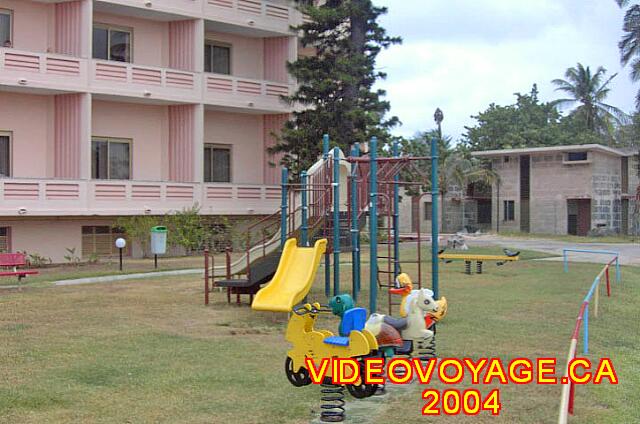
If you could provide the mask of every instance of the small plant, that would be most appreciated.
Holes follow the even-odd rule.
[[[41,268],[46,266],[52,264],[52,259],[48,257],[43,256],[37,253],[27,253],[25,250],[17,253],[23,253],[27,257],[26,261],[29,267],[36,268]]]
[[[95,264],[99,262],[99,257],[97,253],[94,252],[90,254],[87,259],[87,263],[91,264]]]
[[[76,248],[74,247],[72,248],[65,248],[65,249],[67,253],[64,257],[68,264],[78,266],[80,259],[76,254]]]

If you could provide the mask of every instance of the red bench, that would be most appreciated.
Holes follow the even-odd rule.
[[[26,256],[22,253],[0,253],[0,277],[7,276],[17,276],[19,281],[23,278],[29,275],[39,274],[39,271],[33,270],[18,269],[18,267],[26,266]]]

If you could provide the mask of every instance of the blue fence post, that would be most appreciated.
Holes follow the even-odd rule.
[[[431,142],[431,174],[432,221],[432,289],[434,293],[434,298],[439,300],[439,264],[438,260],[439,240],[439,224],[438,201],[439,196],[438,173],[438,140],[434,137]]]
[[[309,245],[308,238],[308,205],[307,188],[307,184],[308,176],[306,171],[301,171],[301,204],[302,202],[301,211],[301,240],[302,246],[306,247]]]
[[[400,177],[398,173],[394,176],[393,193],[393,205],[394,211],[393,215],[394,249],[394,277],[396,277],[400,272],[399,227],[399,185]],[[394,158],[399,158],[399,144],[398,140],[394,140],[393,145],[393,154]]]
[[[340,291],[340,247],[340,149],[336,146],[333,150],[333,204],[333,248],[334,262],[333,266],[334,276],[333,286],[334,286],[333,292],[334,296],[338,295]]]
[[[324,259],[325,269],[325,293],[326,297],[329,297],[331,293],[331,279],[330,258],[330,254],[327,252]],[[322,144],[323,152],[323,160],[327,160],[329,156],[329,135],[324,133],[323,138],[323,146]],[[328,216],[325,216],[325,219],[328,219]]]
[[[583,330],[583,334],[584,354],[587,355],[588,354],[589,340],[589,305],[587,302],[587,304],[584,311],[583,322],[584,326]]]
[[[621,273],[620,266],[619,255],[617,255],[616,258],[616,282],[619,283],[621,282]]]
[[[355,301],[357,301],[359,286],[359,269],[358,258],[359,254],[358,237],[359,230],[358,219],[357,185],[356,175],[357,171],[357,162],[351,162],[350,195],[351,226],[350,230],[352,255],[352,295]],[[357,157],[357,144],[351,150],[351,157]]]
[[[370,164],[369,215],[370,260],[370,303],[369,312],[373,313],[377,311],[377,224],[377,204],[378,200],[377,183],[377,137],[372,137],[370,144]]]
[[[288,218],[288,169],[285,167],[283,167],[281,173],[281,247],[284,247],[287,238],[288,232],[287,226]]]
[[[564,271],[566,274],[569,270],[568,265],[568,253],[566,249],[563,249],[563,257]]]

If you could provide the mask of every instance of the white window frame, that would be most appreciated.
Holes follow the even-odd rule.
[[[8,131],[0,130],[0,136],[8,136],[9,140],[8,151],[9,162],[8,167],[8,174],[10,175],[4,176],[0,176],[0,178],[11,178],[13,174],[13,133],[12,131]]]
[[[94,28],[98,28],[102,29],[107,30],[107,52],[108,56],[107,61],[112,61],[111,56],[110,48],[111,44],[111,32],[112,30],[129,33],[130,40],[129,51],[129,61],[120,63],[134,63],[134,32],[133,28],[115,25],[99,22],[93,22],[92,33]],[[101,59],[93,58],[99,60],[104,60],[106,59]],[[92,52],[92,59],[93,57],[93,50]],[[92,50],[93,48],[93,42],[92,44]]]
[[[206,183],[217,184],[229,184],[233,182],[233,145],[229,144],[215,143],[205,143],[204,146],[205,151],[207,148],[212,149],[224,149],[229,151],[229,181],[225,182],[206,181],[206,174],[203,179]],[[213,169],[213,163],[211,163],[211,169]],[[211,158],[213,162],[213,155],[212,153]],[[204,161],[203,163],[203,172],[204,170]],[[203,159],[204,157],[204,151],[203,153]]]
[[[93,178],[93,143],[102,141],[107,143],[107,160],[110,161],[109,148],[109,144],[114,143],[129,144],[129,179],[119,181],[127,181],[133,180],[133,139],[122,138],[108,137],[96,136],[92,136],[91,143],[91,175],[93,180],[105,181],[110,180],[114,180],[118,181],[117,179],[112,179],[110,175],[111,171],[110,162],[108,162],[107,167],[107,173],[109,174],[107,178]]]
[[[214,47],[229,48],[229,74],[221,74],[213,72],[210,72],[204,71],[208,73],[213,73],[219,75],[226,75],[230,76],[233,75],[233,47],[231,43],[227,43],[218,41],[211,39],[206,39],[204,44],[205,48],[210,47]],[[206,70],[206,63],[205,62],[204,66]],[[213,54],[211,57],[213,58]],[[209,65],[213,65],[212,63]]]
[[[14,14],[13,10],[4,8],[0,8],[0,14],[4,14],[9,16],[9,26],[10,24],[9,39],[11,46],[9,47],[5,47],[6,48],[13,48],[14,42]],[[4,42],[8,40],[0,40],[0,47],[4,47],[4,46]]]

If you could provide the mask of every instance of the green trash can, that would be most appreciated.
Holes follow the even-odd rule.
[[[163,226],[156,226],[151,228],[151,253],[154,255],[163,255],[166,253],[167,235],[167,227]]]

